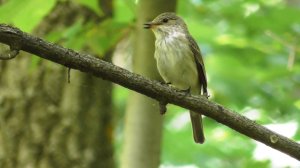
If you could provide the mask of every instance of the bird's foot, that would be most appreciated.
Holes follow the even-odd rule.
[[[205,93],[204,91],[203,96],[206,96],[204,97],[208,99],[210,96],[206,91]]]
[[[184,90],[180,90],[181,93],[182,91],[185,95],[186,96],[191,95],[190,90],[191,92],[191,87],[188,88]]]
[[[169,82],[159,81],[162,85],[171,85],[173,83]]]

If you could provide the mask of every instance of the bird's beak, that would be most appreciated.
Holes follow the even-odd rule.
[[[144,28],[147,29],[151,29],[161,24],[157,22],[148,22],[144,24]]]

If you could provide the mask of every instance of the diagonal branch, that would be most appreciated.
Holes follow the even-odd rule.
[[[81,54],[72,50],[47,42],[39,38],[30,35],[10,26],[0,24],[0,42],[9,45],[13,49],[15,45],[19,49],[36,55],[67,67],[89,73],[101,78],[108,80],[157,100],[160,102],[171,103],[195,111],[200,111],[205,115],[251,138],[261,142],[290,156],[300,160],[300,145],[296,142],[274,132],[258,124],[253,121],[218,104],[210,101],[203,97],[198,97],[186,95],[156,81],[150,80],[140,75],[132,73],[126,70],[104,61],[86,54]]]

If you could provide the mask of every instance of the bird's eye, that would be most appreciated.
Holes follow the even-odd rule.
[[[169,22],[168,21],[167,17],[166,19],[165,17],[162,21],[165,23]]]

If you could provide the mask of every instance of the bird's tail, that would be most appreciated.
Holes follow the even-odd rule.
[[[190,111],[190,115],[192,126],[193,132],[193,136],[196,143],[200,143],[200,144],[204,143],[205,139],[203,129],[202,119],[202,115],[193,111]]]

